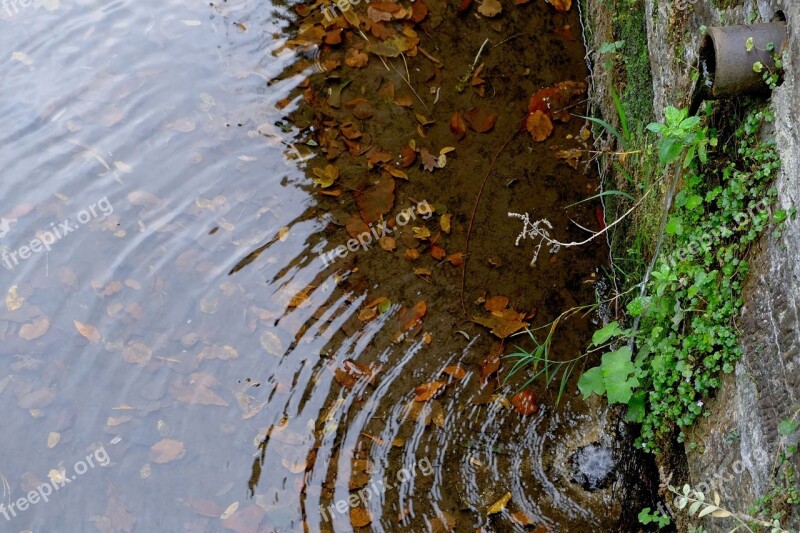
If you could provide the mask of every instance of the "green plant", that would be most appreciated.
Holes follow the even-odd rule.
[[[628,419],[642,424],[638,445],[653,452],[658,452],[658,440],[668,436],[676,426],[681,429],[691,425],[704,411],[704,402],[720,384],[720,373],[730,372],[741,353],[734,321],[742,305],[741,294],[749,266],[745,256],[749,248],[771,222],[769,208],[777,193],[771,184],[781,163],[774,146],[759,142],[755,136],[761,123],[772,118],[767,112],[757,112],[748,117],[713,163],[702,165],[697,133],[706,129],[693,121],[686,126],[684,112],[670,111],[671,126],[661,130],[663,140],[671,138],[681,149],[669,148],[664,152],[677,161],[685,149],[689,166],[684,173],[683,189],[675,195],[674,208],[666,228],[667,238],[642,295],[626,303],[626,311],[631,320],[639,319],[639,327],[634,336],[617,325],[611,338],[628,341],[628,345],[603,356],[600,366],[587,370],[579,380],[579,386],[585,397],[593,393],[606,395],[611,403],[628,403]],[[690,157],[692,142],[699,157]],[[596,333],[608,334],[608,326]],[[683,441],[682,431],[677,440]]]
[[[660,529],[665,527],[671,523],[670,517],[658,511],[653,511],[648,506],[640,511],[638,518],[641,524],[648,525],[652,523],[657,524]]]
[[[688,484],[683,486],[681,491],[670,485],[668,490],[678,496],[677,507],[682,510],[688,506],[688,514],[700,518],[708,516],[712,518],[733,518],[739,525],[736,529],[742,528],[753,533],[752,524],[756,525],[756,532],[762,527],[769,528],[770,533],[792,533],[781,527],[780,520],[776,519],[769,520],[741,514],[722,508],[719,494],[715,492],[713,496],[713,503],[708,502],[704,493],[694,490]]]
[[[678,109],[671,106],[665,110],[665,123],[652,123],[647,126],[648,130],[658,134],[660,138],[659,149],[659,160],[662,165],[668,165],[676,161],[685,153],[683,168],[689,168],[696,155],[702,164],[707,162],[707,146],[717,146],[716,138],[713,134],[709,137],[708,128],[702,127],[700,117],[695,116],[689,117],[687,108]]]
[[[761,61],[756,61],[753,65],[753,71],[762,74],[762,78],[770,90],[774,90],[777,86],[781,78],[783,71],[783,64],[782,53],[776,50],[774,43],[768,43],[766,51],[772,54],[774,64],[774,68],[770,68]],[[746,48],[748,52],[754,50],[754,43],[752,38],[749,38],[746,43]]]

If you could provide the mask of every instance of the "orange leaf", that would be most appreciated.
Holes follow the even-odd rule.
[[[429,252],[432,257],[437,260],[439,260],[443,259],[446,255],[446,251],[440,247],[436,246],[432,246]]]
[[[428,9],[425,3],[421,0],[416,0],[412,5],[412,14],[411,18],[415,23],[419,23],[427,17],[428,13]]]
[[[467,112],[467,117],[466,119],[472,129],[479,133],[484,133],[490,131],[494,126],[498,117],[497,113],[490,112],[477,107]]]
[[[460,111],[456,111],[452,118],[450,122],[450,129],[453,134],[460,140],[465,136],[466,132],[466,125]]]
[[[429,400],[435,396],[446,386],[445,382],[434,381],[418,386],[415,390],[415,396],[414,401],[421,402]]]
[[[464,262],[464,256],[463,252],[460,252],[449,255],[446,259],[453,266],[461,266]]]
[[[520,415],[526,416],[538,412],[538,407],[535,402],[536,401],[536,397],[533,391],[529,389],[525,389],[512,396],[511,403]]]
[[[365,527],[371,523],[371,517],[367,510],[362,507],[357,507],[350,510],[350,519],[352,527],[360,528]]]
[[[495,341],[491,347],[488,355],[481,364],[481,379],[484,381],[490,376],[499,370],[501,357],[503,352],[503,344]]]
[[[441,371],[455,379],[459,380],[463,379],[466,375],[466,371],[461,367],[457,365],[454,365],[446,367]]]
[[[346,229],[349,235],[353,238],[357,239],[359,235],[370,232],[369,226],[357,215],[352,215],[346,225]]]
[[[407,145],[401,149],[400,154],[400,166],[403,168],[408,168],[413,164],[416,159],[417,155],[416,151]]]
[[[572,0],[546,0],[546,2],[554,6],[556,10],[564,12],[571,10]]]
[[[541,142],[547,139],[553,132],[553,126],[548,116],[541,111],[538,110],[528,115],[527,122],[527,129],[535,142]]]
[[[509,302],[509,298],[505,296],[495,296],[490,298],[484,303],[484,307],[491,312],[497,311],[501,311],[507,307]]]
[[[424,316],[427,310],[427,305],[425,301],[421,299],[413,308],[405,310],[401,317],[402,330],[407,331],[413,328]]]

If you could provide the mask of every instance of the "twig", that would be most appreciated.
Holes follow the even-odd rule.
[[[474,71],[478,61],[481,55],[484,48],[489,41],[487,37],[481,46],[478,51],[475,57],[472,65],[469,71],[465,76],[460,79],[458,84],[456,88],[459,93],[464,91],[466,87],[466,84]]]
[[[464,299],[465,284],[466,280],[467,265],[469,257],[469,247],[471,234],[473,227],[477,210],[482,194],[491,172],[493,169],[499,156],[510,143],[519,131],[519,129],[515,129],[514,131],[495,154],[492,159],[489,167],[484,176],[477,196],[473,208],[467,231],[464,256],[464,262],[462,272],[460,295],[461,305],[465,315],[467,314]]]
[[[420,102],[429,114],[430,110],[422,99],[413,87],[410,82],[410,74],[408,71],[408,67],[405,58],[404,54],[401,54],[401,56],[405,65],[406,71],[408,75],[408,79],[404,78],[401,73],[393,64],[392,67],[400,76]]]

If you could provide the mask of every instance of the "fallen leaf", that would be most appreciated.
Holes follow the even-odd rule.
[[[413,328],[425,316],[427,309],[427,305],[425,301],[421,299],[414,307],[404,310],[400,317],[400,322],[404,331],[407,331]]]
[[[445,258],[446,254],[446,252],[443,248],[434,245],[430,248],[429,252],[432,257],[437,260],[441,260]]]
[[[533,140],[536,142],[541,142],[547,139],[553,132],[553,126],[549,117],[541,111],[537,110],[528,115],[526,124],[527,130],[531,135]]]
[[[369,224],[378,220],[393,208],[395,197],[395,184],[394,179],[385,177],[380,179],[376,185],[362,192],[355,194],[361,217],[364,223]]]
[[[268,331],[262,334],[260,338],[260,342],[263,348],[269,353],[276,356],[282,356],[284,351],[281,340],[275,333]]]
[[[42,336],[49,330],[50,322],[46,317],[40,317],[29,323],[23,324],[20,329],[19,336],[23,339],[29,341],[34,340]]]
[[[415,396],[414,401],[423,402],[431,399],[439,393],[446,386],[446,382],[435,381],[419,385],[415,390]]]
[[[390,252],[395,250],[397,247],[396,241],[393,237],[386,236],[379,238],[379,244],[382,249]]]
[[[495,296],[491,297],[484,302],[484,306],[489,312],[501,311],[507,307],[509,303],[509,298],[505,296]]]
[[[555,152],[555,156],[559,159],[564,161],[570,166],[574,169],[577,169],[578,162],[582,154],[581,150],[577,149],[568,149],[566,150],[560,150]]]
[[[516,511],[518,512],[511,513],[511,517],[513,521],[514,521],[521,526],[524,527],[530,526],[536,523],[534,519],[523,511]]]
[[[174,384],[169,386],[169,393],[172,397],[181,402],[194,405],[205,405],[228,406],[228,402],[214,392],[207,385],[199,383],[181,384]]]
[[[420,151],[420,155],[424,170],[431,172],[438,167],[438,163],[437,158],[430,153],[427,149],[423,148]]]
[[[445,259],[454,266],[461,266],[464,262],[464,256],[463,252],[459,252],[450,255]]]
[[[412,227],[412,232],[415,238],[421,240],[425,240],[431,238],[431,233],[428,228],[423,226],[424,227]]]
[[[501,3],[497,0],[483,0],[483,2],[478,8],[478,12],[483,15],[490,18],[496,16],[502,12],[502,7]]]
[[[316,167],[312,169],[314,176],[313,182],[323,188],[327,188],[333,185],[335,181],[339,178],[340,173],[337,167],[330,164],[323,168]]]
[[[512,493],[508,492],[494,503],[487,509],[487,515],[497,514],[504,510],[506,506],[511,499],[511,494]]]
[[[229,505],[225,510],[220,516],[220,520],[225,520],[232,516],[238,509],[240,505],[238,501]]]
[[[450,234],[451,230],[451,224],[452,214],[443,214],[440,219],[440,227],[445,234]]]
[[[152,357],[152,350],[147,346],[141,343],[133,343],[126,346],[123,350],[123,358],[126,362],[136,364],[143,364],[148,362]]]
[[[554,8],[559,11],[565,12],[570,10],[572,2],[572,0],[546,0],[549,4],[553,5]]]
[[[369,513],[365,508],[361,507],[357,507],[350,510],[350,521],[352,526],[358,528],[365,527],[371,523],[372,519]]]
[[[538,411],[538,407],[535,402],[536,401],[536,397],[533,391],[529,389],[524,389],[513,396],[511,400],[512,406],[516,409],[518,413],[524,416],[530,415],[535,413]]]
[[[57,432],[50,432],[48,436],[47,445],[48,449],[52,449],[53,448],[60,442],[61,438],[61,434]]]
[[[487,356],[480,364],[481,370],[481,377],[482,381],[486,381],[487,378],[499,370],[503,349],[503,345],[499,342],[493,343]]]
[[[74,319],[74,325],[78,332],[84,337],[92,344],[95,345],[99,343],[101,339],[101,335],[99,331],[94,326],[90,325],[84,324]]]
[[[442,371],[455,379],[459,380],[463,379],[466,375],[466,371],[462,367],[455,365],[445,367]]]
[[[151,446],[151,457],[153,462],[160,464],[168,463],[183,457],[186,453],[184,444],[180,441],[169,439],[164,439]]]
[[[413,261],[419,258],[419,254],[420,255],[418,250],[414,248],[410,248],[405,250],[404,255],[405,258],[410,261]]]
[[[529,325],[528,323],[522,321],[523,315],[511,309],[505,309],[500,313],[494,313],[488,317],[474,317],[473,321],[486,327],[491,329],[492,333],[501,339],[503,339]]]
[[[399,163],[402,168],[407,168],[411,166],[415,162],[417,155],[416,151],[412,148],[406,144],[400,151],[400,159]]]
[[[345,64],[352,68],[362,68],[366,67],[369,61],[369,56],[364,52],[360,50],[354,49],[349,49],[345,57]]]
[[[18,293],[18,289],[17,285],[13,285],[8,291],[5,301],[8,311],[15,311],[19,309],[24,305],[24,299]]]
[[[480,108],[475,108],[467,112],[467,116],[466,119],[470,127],[478,133],[484,133],[490,131],[494,126],[498,117],[497,113],[490,112]]]

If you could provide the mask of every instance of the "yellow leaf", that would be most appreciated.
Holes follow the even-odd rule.
[[[47,447],[50,449],[54,448],[60,441],[61,437],[60,433],[56,432],[50,432],[48,436]]]
[[[17,285],[13,285],[8,291],[5,302],[8,310],[11,311],[15,311],[21,308],[24,303],[24,299],[18,293],[18,289]]]
[[[506,506],[511,499],[511,493],[507,492],[506,494],[489,507],[487,511],[487,515],[496,514],[504,510]]]
[[[444,214],[440,219],[440,227],[446,234],[450,234],[451,228],[451,222],[452,214]]]

